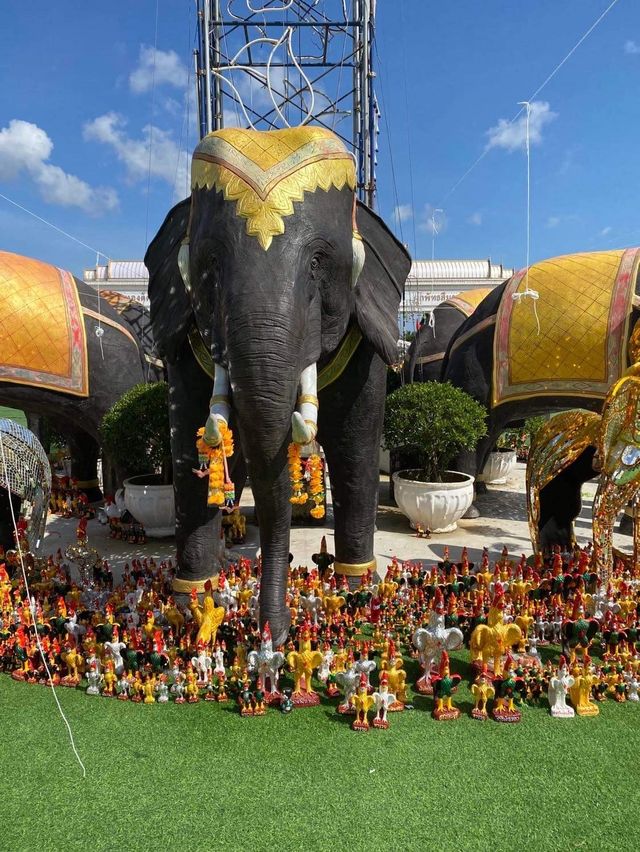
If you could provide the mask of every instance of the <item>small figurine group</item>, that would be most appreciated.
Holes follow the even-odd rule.
[[[389,726],[388,713],[390,706],[396,702],[396,696],[389,692],[387,672],[383,671],[380,677],[379,690],[369,694],[369,687],[366,673],[361,673],[357,690],[351,697],[350,702],[355,712],[355,717],[351,726],[354,731],[368,731],[370,727],[369,718],[369,711],[375,707],[375,713],[372,723],[373,727],[386,730]]]

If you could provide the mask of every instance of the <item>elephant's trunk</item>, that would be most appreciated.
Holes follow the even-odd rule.
[[[288,362],[283,349],[270,348],[269,358],[259,357],[250,343],[247,352],[230,352],[229,375],[232,390],[231,403],[238,423],[240,442],[247,462],[260,530],[262,561],[262,574],[260,588],[260,627],[269,621],[274,644],[284,644],[288,635],[290,616],[285,600],[288,580],[291,512],[287,450],[291,437],[291,424],[300,384],[300,372]],[[300,403],[304,419],[314,420],[307,409],[308,403]]]

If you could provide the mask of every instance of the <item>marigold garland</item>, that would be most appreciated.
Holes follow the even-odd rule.
[[[222,439],[218,447],[212,447],[204,441],[204,426],[198,430],[196,443],[201,469],[208,463],[209,480],[208,485],[208,505],[222,506],[231,504],[233,506],[235,495],[233,483],[229,480],[226,462],[226,458],[232,457],[234,450],[234,444],[232,431],[224,421],[218,420],[218,426]]]
[[[288,448],[288,463],[292,493],[290,499],[290,503],[302,505],[307,502],[308,496],[303,489],[303,476],[299,445],[292,442]]]
[[[322,459],[316,454],[309,456],[308,465],[308,469],[310,473],[310,480],[309,491],[310,497],[315,505],[310,511],[310,515],[317,519],[325,517],[324,500]]]

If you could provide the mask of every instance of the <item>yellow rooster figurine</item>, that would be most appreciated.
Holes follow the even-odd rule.
[[[300,627],[298,642],[298,651],[293,651],[288,654],[287,662],[294,675],[294,691],[292,695],[292,699],[295,706],[310,706],[319,704],[320,696],[312,689],[312,673],[322,662],[323,656],[320,651],[313,651],[311,647],[311,631],[309,623],[305,623]]]
[[[191,593],[191,600],[189,604],[189,608],[192,614],[196,624],[199,628],[196,638],[196,644],[201,641],[208,645],[215,643],[217,631],[225,616],[225,610],[222,606],[216,607],[213,597],[211,584],[209,580],[205,586],[205,592],[202,605],[199,604],[197,594],[194,588]]]

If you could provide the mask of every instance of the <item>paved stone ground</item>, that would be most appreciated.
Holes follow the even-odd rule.
[[[417,538],[404,515],[388,499],[388,477],[382,475],[375,547],[379,570],[384,570],[388,561],[394,556],[403,559],[431,561],[441,557],[445,546],[449,546],[451,555],[455,558],[466,544],[471,560],[478,561],[484,547],[488,548],[491,556],[497,558],[505,544],[515,556],[531,552],[526,515],[525,486],[525,465],[518,464],[506,485],[489,486],[486,494],[480,496],[477,504],[482,514],[478,519],[460,521],[457,529],[450,533],[434,536],[429,540]],[[116,576],[127,561],[146,556],[159,560],[175,556],[174,538],[153,540],[142,546],[109,539],[108,528],[96,521],[90,521],[88,528],[90,544],[109,560]],[[291,533],[291,548],[295,564],[312,565],[311,555],[319,550],[322,535],[326,535],[329,550],[333,551],[332,509],[329,501],[325,526],[304,527],[294,526]],[[48,523],[42,552],[47,555],[74,542],[77,521],[51,517]],[[257,528],[253,523],[253,498],[249,488],[243,494],[241,505],[248,518],[246,544],[231,551],[254,558],[259,545]],[[591,535],[590,512],[596,484],[587,482],[583,490],[583,510],[576,523],[576,533],[580,543],[586,544]],[[631,552],[632,542],[631,536],[615,534],[615,543],[622,551]]]

